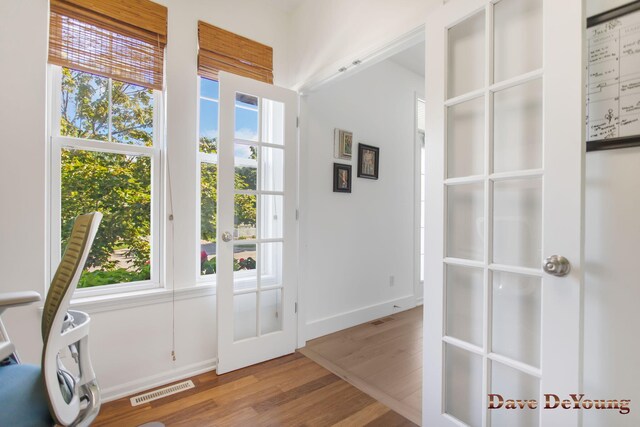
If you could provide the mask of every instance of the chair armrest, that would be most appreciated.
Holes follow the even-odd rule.
[[[7,308],[25,305],[33,303],[41,300],[40,293],[33,291],[25,291],[21,292],[0,293],[0,312]]]
[[[15,351],[15,347],[14,346],[11,342],[6,341],[4,342],[0,342],[0,361],[5,359],[12,355]]]

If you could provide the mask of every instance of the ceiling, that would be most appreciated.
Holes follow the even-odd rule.
[[[422,42],[403,51],[389,58],[392,61],[403,67],[408,69],[421,76],[425,77],[425,43]]]
[[[302,3],[306,0],[268,0],[273,6],[287,13],[291,13],[295,9]]]

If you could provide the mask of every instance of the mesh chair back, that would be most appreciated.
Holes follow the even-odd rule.
[[[91,232],[94,219],[100,220],[95,215],[102,215],[94,212],[89,214],[81,215],[76,218],[71,233],[66,249],[49,288],[44,306],[44,310],[42,320],[42,333],[43,341],[46,345],[56,314],[60,309],[67,293],[74,291],[79,280],[78,269],[82,269],[90,248],[92,239]],[[73,280],[76,275],[78,279],[74,282]],[[65,305],[64,309],[66,313],[67,307]]]

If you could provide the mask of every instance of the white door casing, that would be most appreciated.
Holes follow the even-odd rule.
[[[426,114],[425,322],[424,335],[423,426],[475,425],[480,426],[577,426],[580,418],[578,410],[553,409],[487,410],[489,393],[501,394],[506,399],[536,399],[541,409],[546,393],[565,399],[581,390],[584,160],[583,41],[585,22],[583,0],[454,0],[438,7],[427,19]],[[551,255],[562,255],[570,261],[573,269],[566,277],[557,277],[542,271],[542,260]]]
[[[220,71],[220,144],[219,148],[217,277],[218,373],[223,373],[291,353],[295,351],[297,323],[296,305],[297,289],[297,243],[298,229],[296,216],[297,200],[297,134],[296,125],[298,94],[293,91]],[[234,207],[236,196],[256,205],[256,216],[253,220],[253,227],[237,226]],[[236,188],[235,179],[236,167],[255,168],[255,187]],[[256,265],[253,269],[234,271],[233,265],[238,263],[239,257],[256,259]],[[239,128],[253,121],[257,131],[253,134]],[[225,231],[233,237],[228,242],[223,239]]]

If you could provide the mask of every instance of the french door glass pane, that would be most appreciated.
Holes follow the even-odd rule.
[[[283,237],[283,202],[284,196],[276,195],[262,195],[260,198],[260,202],[261,220],[259,224],[259,235],[261,239],[277,239]]]
[[[234,197],[234,208],[235,212],[234,229],[234,239],[239,240],[256,239],[257,195],[237,194]]]
[[[494,39],[495,47],[494,56],[495,64],[494,73],[495,81],[498,82],[540,68],[542,64],[542,0],[502,0],[494,6]]]
[[[448,108],[447,119],[447,178],[459,177],[482,174],[484,169],[484,151],[485,129],[484,122],[485,116],[484,97],[479,97],[453,106]]]
[[[282,330],[282,311],[281,307],[282,301],[282,289],[276,289],[272,290],[262,291],[260,294],[260,334],[266,334]]]
[[[247,294],[234,295],[233,299],[234,309],[234,341],[237,341],[257,336],[257,293],[249,293]]]
[[[283,248],[283,242],[261,243],[261,262],[260,266],[261,276],[261,288],[283,284],[282,276]]]
[[[258,107],[259,105],[258,98],[254,96],[240,93],[236,93],[235,112],[235,138],[248,141],[259,141],[259,132],[258,134],[259,124]]]
[[[259,150],[257,146],[240,144],[236,143],[234,148],[235,162],[235,188],[239,190],[257,190],[257,177],[258,155]]]
[[[234,247],[233,261],[234,279],[234,290],[240,290],[253,289],[257,288],[257,263],[258,259],[256,247],[256,244],[236,244]]]
[[[482,347],[483,335],[483,269],[453,265],[447,265],[446,270],[446,320],[445,329],[447,335]]]
[[[262,99],[262,142],[271,144],[284,145],[284,104],[280,102],[274,101],[267,99]]]
[[[448,34],[448,97],[451,98],[483,87],[485,76],[485,14],[484,10],[449,29]]]
[[[502,272],[493,272],[492,301],[492,351],[519,361],[536,367],[540,366],[541,299],[541,281],[540,277],[534,277]]]
[[[200,176],[201,188],[201,194],[200,198],[201,204],[201,216],[200,214],[201,226],[200,246],[201,274],[204,275],[216,274],[216,259],[217,249],[216,245],[217,231],[217,164],[201,163],[201,172]]]
[[[445,373],[444,377],[445,383],[445,412],[472,427],[478,427],[482,425],[481,421],[483,412],[481,397],[483,393],[482,386],[482,357],[449,344],[445,344]]]
[[[494,182],[493,186],[494,196],[493,228],[494,232],[493,242],[494,254],[493,259],[494,263],[533,268],[539,268],[541,261],[542,203],[542,180],[538,178],[528,178]]]
[[[539,400],[539,380],[534,377],[500,363],[491,361],[491,394],[498,394],[502,395],[504,399]],[[490,410],[491,427],[535,427],[539,426],[539,407],[545,403],[538,401],[538,409],[529,409],[529,408],[513,410],[499,409]]]
[[[447,256],[457,258],[477,260],[482,260],[484,252],[483,244],[484,240],[484,183],[476,183],[472,184],[447,186]]]
[[[502,172],[542,168],[542,79],[538,79],[494,93],[494,172]]]
[[[265,191],[275,191],[280,192],[284,190],[284,150],[279,148],[262,147],[260,157],[261,172],[260,179],[260,190]]]

